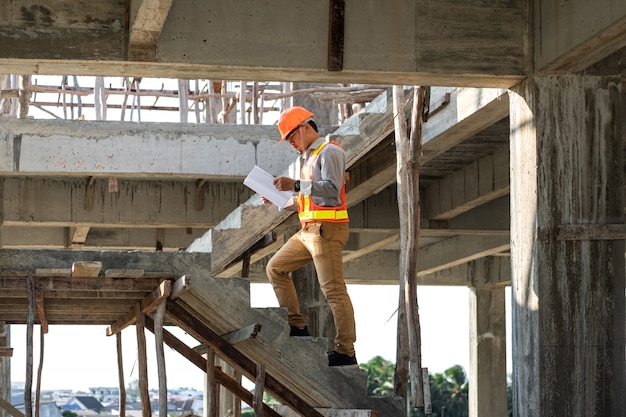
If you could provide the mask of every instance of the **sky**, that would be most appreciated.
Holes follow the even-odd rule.
[[[76,391],[87,391],[91,387],[118,387],[116,340],[114,336],[106,337],[106,326],[52,326],[44,337],[44,356],[41,385],[42,390],[57,389],[70,389]],[[428,368],[430,373],[440,373],[454,365],[461,365],[468,373],[469,369],[469,289],[465,287],[441,287],[419,286],[418,299],[422,345],[422,366]],[[356,355],[360,363],[365,363],[378,355],[395,364],[398,291],[398,286],[362,285],[349,285],[349,291],[354,305],[357,330]],[[165,355],[168,389],[187,388],[203,389],[203,372],[165,345]],[[26,325],[11,325],[11,345],[14,349],[11,365],[12,382],[24,382],[26,373]],[[124,375],[126,385],[137,377],[136,342],[135,327],[131,326],[122,332]],[[268,284],[252,284],[251,307],[273,307],[277,305],[272,289]],[[153,334],[146,330],[149,388],[158,389],[158,378]],[[34,349],[33,390],[36,386],[36,378],[40,354],[39,346],[40,336],[39,326],[35,326],[33,339]],[[198,344],[194,339],[177,328],[167,328],[191,347]],[[510,292],[507,291],[507,312],[510,312]],[[510,373],[510,353],[508,348],[507,355],[507,368]],[[507,314],[507,328],[510,329],[510,314]],[[511,346],[509,334],[506,346]]]

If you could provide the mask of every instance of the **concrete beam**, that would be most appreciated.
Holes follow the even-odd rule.
[[[488,155],[445,178],[430,185],[425,190],[422,204],[423,210],[422,217],[433,220],[449,220],[461,214],[492,200],[496,199],[509,193],[509,149],[507,147],[492,154]]]
[[[131,22],[130,26],[128,56],[129,60],[134,61],[154,61],[156,54],[157,43],[160,36],[171,6],[173,0],[132,0],[130,3],[130,18]]]
[[[195,254],[181,251],[175,252],[109,251],[52,250],[21,250],[1,249],[0,254],[0,264],[3,271],[34,271],[41,268],[53,269],[66,268],[71,268],[72,263],[80,261],[97,261],[102,262],[102,270],[113,269],[143,269],[147,275],[154,275],[158,274],[164,277],[179,277],[191,271],[195,273],[201,270],[210,271],[210,257],[206,254]]]
[[[564,72],[573,73],[579,72],[626,46],[626,3],[621,0],[571,1],[563,3],[558,0],[534,0],[534,15],[535,25],[534,47],[536,67],[539,72],[546,73]]]
[[[172,123],[150,124],[140,124],[129,122],[105,122],[6,119],[0,120],[0,173],[15,175],[34,175],[109,176],[151,178],[171,178],[237,180],[243,180],[255,163],[276,176],[298,155],[288,146],[277,146],[277,130],[275,126],[263,125],[195,125]]]
[[[151,43],[163,20],[166,1],[145,0],[130,10],[149,9],[137,16],[156,16],[156,25],[141,24],[136,18],[129,30],[125,26],[125,8],[123,3],[106,3],[95,9],[90,3],[55,1],[45,7],[32,5],[28,0],[15,0],[1,10],[0,52],[0,73],[34,73],[152,77],[298,81],[379,83],[383,84],[484,86],[511,87],[523,78],[522,57],[522,1],[487,4],[479,0],[470,0],[462,3],[395,0],[383,3],[373,2],[345,9],[345,28],[342,71],[327,71],[328,8],[325,3],[295,3],[288,0],[257,1],[253,4],[233,2],[205,2],[189,0],[172,2],[156,44],[157,53],[152,62],[134,60],[133,48],[148,38]],[[131,38],[131,55],[125,56],[126,38]],[[301,17],[306,16],[308,24],[303,28]]]
[[[112,228],[91,227],[85,237],[85,241],[81,244],[71,240],[78,227],[59,227],[29,225],[23,226],[9,226],[3,225],[0,237],[0,248],[5,249],[65,249],[70,248],[88,250],[105,250],[178,251],[187,248],[193,241],[207,232],[207,228],[145,228],[126,228],[122,227]]]
[[[209,228],[214,226],[241,203],[250,197],[252,191],[239,182],[206,182],[199,186],[196,181],[176,181],[170,180],[154,181],[131,179],[118,179],[118,192],[109,192],[107,179],[96,179],[93,183],[93,195],[88,193],[89,178],[50,178],[21,176],[19,177],[2,177],[3,191],[2,198],[3,226],[23,226],[27,225],[75,227],[83,226],[121,228]],[[89,195],[90,206],[85,206]]]

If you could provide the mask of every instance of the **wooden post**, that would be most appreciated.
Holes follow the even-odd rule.
[[[124,376],[123,367],[122,344],[122,336],[121,331],[116,334],[117,361],[118,370],[119,392],[119,417],[125,417],[126,397],[126,393]]]
[[[206,378],[206,386],[205,413],[205,417],[217,417],[217,386],[215,370],[215,350],[207,346]]]
[[[179,101],[179,114],[181,123],[188,123],[188,92],[189,86],[187,80],[178,79]]]
[[[264,417],[263,401],[263,397],[265,384],[265,366],[262,364],[257,364],[257,372],[255,384],[254,401],[253,399],[254,407],[254,415],[258,417]]]
[[[138,304],[136,308],[137,313],[136,322],[137,343],[138,365],[139,378],[138,382],[140,394],[142,410],[142,417],[151,417],[151,407],[148,389],[148,380],[145,333],[145,317],[141,310],[141,306]]]
[[[22,87],[19,94],[19,107],[20,109],[19,114],[19,118],[24,119],[27,117],[29,110],[29,104],[31,92],[31,75],[22,75]]]
[[[24,399],[25,417],[32,417],[32,391],[33,369],[33,331],[36,308],[36,296],[34,280],[32,272],[29,272],[27,279],[28,305],[27,326],[26,359],[27,363],[26,368],[26,374],[24,392]]]
[[[41,382],[43,366],[44,358],[44,330],[42,326],[40,326],[40,354],[37,375],[37,381],[35,399],[35,417],[39,417],[40,413],[40,408],[41,386]]]
[[[167,408],[167,382],[165,360],[163,340],[163,329],[166,305],[164,301],[163,301],[157,306],[154,319],[154,329],[156,353],[159,387],[159,417],[168,417]]]
[[[404,333],[408,336],[408,347],[399,346],[398,350],[403,358],[409,357],[409,365],[408,369],[411,382],[413,407],[423,407],[424,403],[423,383],[421,361],[421,340],[416,287],[417,283],[417,261],[419,250],[419,163],[421,148],[421,139],[422,117],[426,93],[424,87],[414,87],[413,92],[413,103],[411,136],[407,140],[404,104],[404,86],[394,86],[393,91],[397,161],[397,189],[400,220],[400,291],[401,295],[400,302],[406,312],[406,323],[399,322],[399,327],[406,326]]]
[[[245,81],[240,81],[240,95],[239,104],[240,120],[240,124],[244,125],[247,124],[246,117],[246,112],[247,90],[247,82]]]
[[[11,368],[10,366],[11,362],[9,356],[0,356],[0,400],[10,400],[11,396]],[[11,344],[10,339],[10,325],[0,321],[0,348],[9,348]],[[11,414],[0,406],[0,417],[7,417]]]

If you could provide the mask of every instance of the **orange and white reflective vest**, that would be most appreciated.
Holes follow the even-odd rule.
[[[312,196],[306,196],[299,192],[297,200],[299,217],[301,224],[310,221],[345,222],[349,222],[345,192],[345,179],[341,186],[340,195],[341,205],[336,207],[320,206],[314,203]],[[336,142],[324,142],[314,150],[302,170],[302,179],[307,180],[312,180],[313,167],[322,149],[329,143],[339,146]]]

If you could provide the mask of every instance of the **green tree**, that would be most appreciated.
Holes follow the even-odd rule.
[[[64,417],[78,417],[78,415],[76,412],[69,410],[62,409],[61,414]]]
[[[469,413],[468,384],[467,378],[464,370],[460,365],[456,365],[439,374],[429,375],[431,397],[432,413],[431,417],[467,417]],[[425,415],[422,409],[417,410],[412,410],[411,417],[421,417]]]
[[[370,396],[394,396],[394,377],[395,365],[379,356],[378,355],[365,364],[361,364],[361,368],[367,372],[367,391]]]
[[[138,379],[134,379],[128,383],[126,390],[126,397],[133,400],[139,397],[139,381]]]

